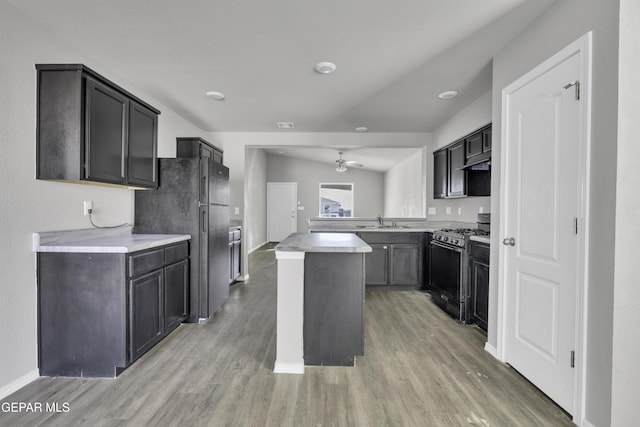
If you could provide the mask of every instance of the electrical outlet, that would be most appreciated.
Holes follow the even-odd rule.
[[[434,207],[429,207],[428,210],[428,215],[436,215],[436,208]]]
[[[451,214],[451,207],[446,207],[446,214],[449,215]]]
[[[484,207],[480,206],[479,209],[478,213],[484,213]]]
[[[462,209],[460,206],[458,209],[458,214],[459,216],[462,215]]]
[[[91,214],[93,210],[93,205],[92,201],[84,201],[83,210],[84,215],[87,216]]]
[[[240,213],[240,209],[239,207],[235,207],[234,209],[234,213],[235,215],[239,215]]]

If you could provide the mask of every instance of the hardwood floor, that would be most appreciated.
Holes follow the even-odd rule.
[[[228,302],[215,318],[203,325],[184,324],[116,379],[40,378],[7,398],[2,402],[42,403],[43,413],[11,413],[0,410],[0,426],[151,426],[532,426],[573,426],[569,417],[544,395],[512,369],[498,362],[483,350],[484,336],[478,328],[458,324],[432,304],[427,295],[413,291],[367,291],[365,317],[365,356],[357,358],[357,366],[344,368],[322,367],[307,368],[305,375],[274,374],[276,299],[274,251],[260,250],[251,255],[251,281],[234,285]],[[68,412],[47,413],[44,406],[48,403],[68,404]]]

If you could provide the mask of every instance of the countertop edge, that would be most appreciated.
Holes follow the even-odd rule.
[[[40,245],[39,238],[39,233],[33,233],[33,252],[40,253],[130,253],[190,240],[192,235],[186,234],[132,234],[126,237],[123,237],[124,241],[111,244],[100,244],[100,239],[93,239],[89,241],[67,242],[58,244]],[[126,241],[127,238],[133,236],[144,236],[144,241],[140,242],[130,241]]]

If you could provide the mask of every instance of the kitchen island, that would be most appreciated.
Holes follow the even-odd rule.
[[[305,365],[338,366],[354,366],[356,356],[364,356],[364,301],[365,255],[372,248],[354,234],[348,233],[293,233],[276,246],[278,296],[277,301],[277,339],[274,372],[303,374]]]

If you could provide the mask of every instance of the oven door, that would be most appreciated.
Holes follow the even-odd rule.
[[[437,241],[431,241],[431,260],[430,283],[434,302],[439,305],[456,318],[460,320],[460,299],[462,275],[462,271],[461,266],[463,249],[447,245]]]

